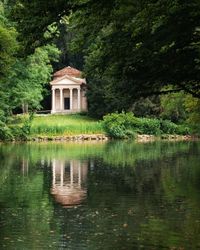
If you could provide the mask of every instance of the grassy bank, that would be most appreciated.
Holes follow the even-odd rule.
[[[39,116],[35,116],[32,123],[30,135],[34,137],[37,136],[61,136],[61,135],[65,136],[69,135],[86,134],[99,134],[104,133],[101,123],[87,116],[84,116],[76,114],[71,114],[73,115],[51,115]]]
[[[89,135],[93,139],[100,139],[99,134],[105,134],[112,138],[118,139],[137,138],[144,140],[144,136],[139,135],[148,135],[167,139],[169,135],[190,135],[192,134],[189,127],[185,125],[178,125],[166,120],[164,120],[153,118],[137,118],[131,113],[123,113],[115,113],[106,115],[102,121],[95,120],[85,115],[76,114],[66,115],[42,115],[26,116],[20,115],[11,117],[7,127],[4,127],[2,131],[5,135],[2,140],[10,140],[23,141],[31,139],[53,139],[70,140],[76,136],[78,140],[89,140]],[[150,138],[145,137],[145,140]]]

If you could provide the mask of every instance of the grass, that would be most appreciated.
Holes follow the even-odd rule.
[[[77,114],[73,114],[69,115],[53,115],[35,116],[32,123],[31,130],[31,136],[54,136],[67,135],[88,134],[100,134],[104,133],[102,126],[100,122],[91,118],[90,117]]]

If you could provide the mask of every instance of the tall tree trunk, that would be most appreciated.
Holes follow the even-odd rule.
[[[25,105],[26,104],[22,103],[22,113],[25,114]]]
[[[22,103],[22,110],[23,114],[27,114],[28,112],[28,104],[26,103]]]

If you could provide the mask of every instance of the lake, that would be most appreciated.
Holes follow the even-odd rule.
[[[160,142],[138,143],[123,141],[115,141],[106,143],[54,143],[0,144],[0,249],[28,249],[71,249],[75,250],[140,249],[200,249],[200,142]]]

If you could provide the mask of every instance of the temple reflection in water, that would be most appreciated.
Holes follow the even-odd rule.
[[[54,197],[55,201],[65,207],[73,206],[81,204],[85,199],[87,195],[86,181],[87,177],[88,167],[88,162],[86,161],[74,160],[65,161],[67,160],[58,160],[54,159],[53,161],[52,159],[52,184],[51,193]]]

